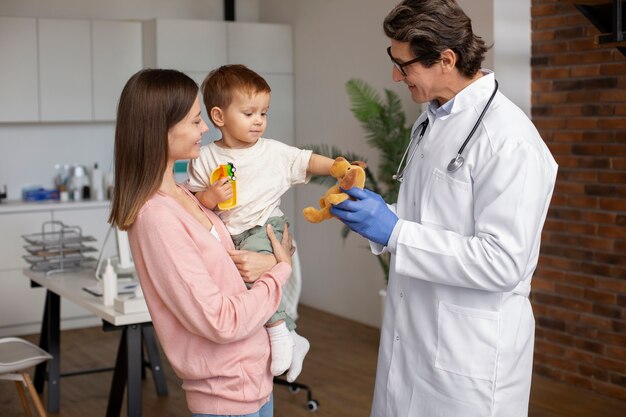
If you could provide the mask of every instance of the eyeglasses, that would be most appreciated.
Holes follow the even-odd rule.
[[[407,73],[405,72],[404,67],[415,63],[420,61],[420,58],[416,58],[402,63],[398,61],[392,56],[391,51],[391,47],[387,47],[387,52],[391,60],[394,65],[404,77],[407,77]]]

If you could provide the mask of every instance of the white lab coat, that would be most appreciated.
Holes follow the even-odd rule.
[[[429,116],[429,127],[405,173],[405,180],[400,189],[397,205],[391,206],[400,217],[386,249],[372,243],[374,254],[387,249],[393,255],[381,336],[372,417],[527,417],[534,341],[534,318],[528,298],[532,276],[537,264],[542,229],[555,183],[557,165],[537,131],[522,111],[499,92],[464,152],[465,164],[452,174],[446,168],[476,121],[494,88],[494,74],[489,72],[456,95],[449,115],[437,118],[429,110],[421,115],[414,127]]]

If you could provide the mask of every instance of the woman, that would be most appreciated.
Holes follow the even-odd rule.
[[[132,254],[153,323],[164,351],[175,372],[182,380],[189,409],[196,416],[239,415],[269,417],[273,415],[272,378],[269,368],[270,347],[264,324],[276,309],[281,298],[281,288],[291,273],[291,240],[287,232],[281,245],[269,228],[275,255],[249,254],[243,269],[262,268],[270,256],[275,264],[256,280],[248,291],[228,251],[233,249],[233,244],[224,225],[214,213],[205,209],[188,190],[176,184],[173,175],[173,164],[177,160],[197,158],[199,154],[201,135],[209,129],[201,118],[197,84],[179,71],[147,69],[132,76],[124,88],[119,102],[115,139],[115,184],[110,222],[123,230],[128,230]]]

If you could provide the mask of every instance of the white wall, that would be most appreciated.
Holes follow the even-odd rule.
[[[398,0],[295,0],[288,2],[281,0],[260,0],[259,20],[267,22],[290,23],[294,26],[296,117],[296,142],[299,146],[316,143],[334,144],[342,149],[366,156],[371,165],[377,166],[377,153],[365,143],[363,131],[349,109],[349,102],[344,85],[351,77],[361,78],[381,92],[385,88],[398,92],[402,98],[409,124],[420,114],[419,106],[412,102],[404,84],[394,83],[391,78],[392,68],[385,50],[389,43],[382,30],[382,22],[387,13],[397,4]],[[352,233],[344,243],[340,236],[341,224],[334,219],[315,225],[309,224],[299,215],[295,223],[303,271],[302,303],[378,327],[380,320],[378,290],[384,285],[382,272],[374,256],[370,254],[365,240]],[[530,108],[530,49],[510,48],[509,44],[515,39],[521,46],[530,35],[530,0],[520,0],[513,8],[507,0],[507,11],[502,4],[506,0],[459,0],[461,5],[472,19],[474,31],[485,39],[487,44],[493,44],[495,35],[499,37],[494,48],[487,54],[485,66],[496,70],[503,91],[513,98],[521,99],[521,108]],[[296,210],[310,205],[315,206],[324,189],[316,184],[296,188]],[[525,19],[521,24],[511,24],[517,13]],[[529,78],[519,80],[519,73],[527,73]],[[500,14],[506,15],[507,20],[500,23]],[[506,27],[514,29],[505,35],[502,33]],[[510,61],[510,54],[516,54],[516,60]]]
[[[530,117],[531,113],[531,69],[530,65],[531,55],[531,0],[519,0],[515,1],[505,0],[493,0],[494,7],[493,34],[495,41],[495,57],[494,68],[503,93],[516,104]]]

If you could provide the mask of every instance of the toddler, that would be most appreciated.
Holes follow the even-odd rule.
[[[279,206],[281,197],[293,185],[307,183],[311,175],[329,175],[332,159],[290,146],[276,140],[264,138],[270,104],[270,87],[259,74],[242,65],[225,65],[210,72],[201,86],[205,106],[213,124],[222,132],[222,138],[203,147],[198,158],[190,162],[188,170],[189,178],[188,186],[204,206],[217,212],[226,225],[237,249],[271,254],[272,248],[266,233],[266,225],[270,224],[280,241],[286,222],[285,217]],[[266,325],[271,343],[271,371],[273,375],[280,375],[289,369],[287,380],[292,383],[301,372],[303,359],[309,348],[308,341],[296,333],[294,320],[285,311],[283,301]],[[211,180],[212,172],[221,165],[231,168],[230,164],[235,167],[236,188],[228,176]],[[237,204],[233,207],[226,204],[235,195]]]

